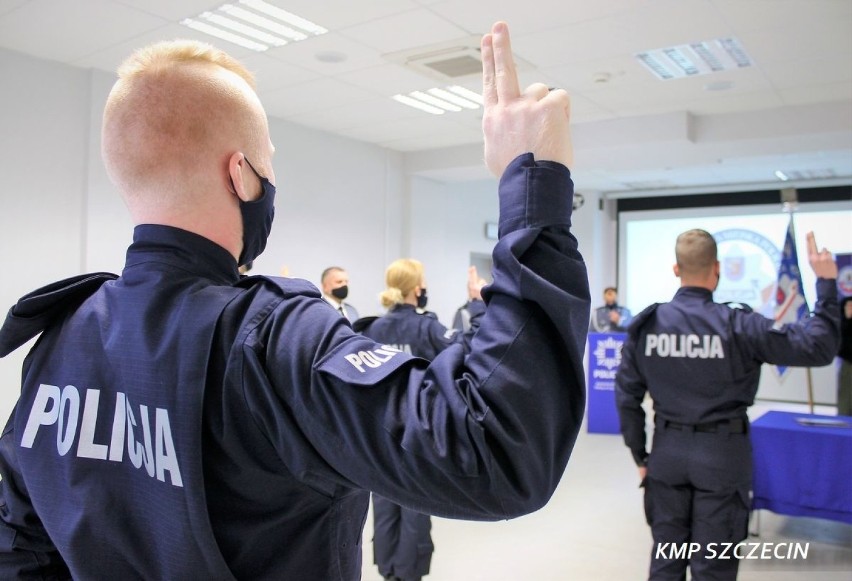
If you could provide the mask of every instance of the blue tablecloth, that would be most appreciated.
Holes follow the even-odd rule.
[[[753,507],[787,515],[816,517],[852,523],[852,416],[823,416],[800,413],[770,411],[753,422],[751,428],[754,464]],[[797,419],[838,420],[845,421],[849,427],[806,426],[799,423]]]

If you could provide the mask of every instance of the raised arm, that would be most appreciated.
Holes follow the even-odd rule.
[[[460,345],[443,350],[431,363],[387,350],[350,330],[317,306],[312,328],[326,328],[322,341],[284,317],[266,328],[269,337],[288,339],[269,343],[276,353],[263,353],[270,375],[289,410],[298,410],[295,437],[310,439],[317,450],[316,457],[292,457],[304,451],[286,446],[287,437],[279,437],[281,458],[313,483],[338,480],[343,484],[371,490],[399,504],[438,516],[479,519],[503,519],[537,510],[550,498],[564,471],[582,421],[585,399],[583,359],[590,304],[587,273],[570,228],[574,187],[566,164],[571,162],[567,95],[538,84],[519,92],[506,25],[498,22],[482,42],[486,109],[484,123],[487,166],[499,176],[500,234],[493,253],[493,283],[481,289],[486,309],[468,355]],[[300,388],[293,376],[310,377],[310,388]],[[313,369],[298,369],[301,361],[313,357]],[[261,404],[256,413],[270,413]]]

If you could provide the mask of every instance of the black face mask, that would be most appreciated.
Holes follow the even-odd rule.
[[[423,309],[426,307],[428,299],[427,296],[427,289],[422,287],[421,293],[417,298],[417,308]]]
[[[261,254],[266,246],[274,218],[274,201],[276,190],[275,186],[266,178],[261,176],[250,163],[248,159],[244,158],[246,162],[261,182],[263,191],[259,199],[249,202],[240,200],[239,205],[243,223],[243,248],[237,265],[244,265],[251,262]]]
[[[345,285],[331,290],[331,294],[336,298],[342,301],[348,296],[348,285]]]

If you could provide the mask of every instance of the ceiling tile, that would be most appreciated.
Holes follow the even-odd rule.
[[[403,66],[395,64],[386,64],[379,66],[339,75],[339,79],[354,85],[388,97],[400,93],[406,93],[416,90],[422,90],[441,85],[440,83],[431,78]]]
[[[169,23],[137,35],[133,35],[131,39],[114,44],[76,59],[69,60],[70,64],[81,67],[97,68],[111,72],[115,72],[119,65],[136,50],[143,47],[156,42],[183,39],[195,40],[211,44],[238,59],[257,54],[256,52],[207,35],[179,24]]]
[[[369,126],[382,123],[392,126],[400,121],[426,115],[426,114],[398,103],[389,98],[382,98],[351,104],[343,104],[337,107],[311,112],[302,113],[298,115],[300,123],[332,131],[344,131],[350,128]]]
[[[85,10],[81,10],[78,3],[58,0],[33,0],[0,18],[0,46],[6,47],[42,58],[68,63],[137,35],[143,34],[166,25],[168,21],[107,0],[87,0]]]
[[[320,1],[312,0],[266,0],[291,12],[308,19],[332,31],[336,31],[355,24],[372,21],[401,12],[419,8],[418,4],[410,0],[324,0]]]
[[[470,36],[469,32],[455,25],[425,9],[420,9],[385,17],[381,19],[349,27],[341,31],[347,37],[374,48],[384,54],[425,46],[429,46]]]
[[[386,64],[377,51],[334,32],[310,38],[305,40],[270,49],[266,53],[269,57],[288,63],[328,76],[341,74],[355,70]]]
[[[773,63],[759,67],[775,87],[780,89],[800,86],[819,85],[847,81],[852,81],[852,68],[848,55],[836,54],[830,57],[819,59],[805,59]]]
[[[379,143],[399,139],[401,134],[417,138],[424,136],[439,136],[443,134],[445,125],[444,120],[436,116],[420,113],[419,116],[395,120],[391,122],[385,121],[351,127],[341,131],[342,134],[356,139]]]
[[[696,41],[702,41],[720,37],[731,31],[725,23],[704,0],[660,0],[649,4],[634,4],[632,9],[601,19],[551,29],[537,33],[517,35],[513,41],[513,46],[519,56],[540,67],[550,67],[578,62],[631,57],[638,52]]]
[[[269,91],[262,95],[261,99],[268,114],[273,116],[296,121],[299,114],[309,112],[338,107],[345,102],[355,103],[373,100],[374,96],[368,92],[348,84],[329,78],[322,78],[317,80],[304,83],[291,87]]]
[[[852,21],[837,20],[823,22],[818,32],[804,36],[801,30],[794,21],[782,28],[765,29],[739,34],[738,37],[743,47],[756,64],[760,66],[806,59],[825,58],[842,55],[848,58],[852,55]]]
[[[266,92],[315,80],[321,77],[320,73],[283,62],[273,58],[264,53],[251,53],[240,58],[245,67],[254,74],[258,92],[262,95]]]
[[[810,104],[832,102],[846,102],[848,106],[847,110],[849,119],[852,119],[852,82],[842,82],[822,85],[801,86],[782,89],[778,91],[782,99],[784,104],[789,105]],[[850,145],[852,145],[852,136],[850,136]]]
[[[726,92],[709,97],[701,98],[685,102],[686,110],[697,115],[706,115],[736,112],[754,111],[774,107],[780,107],[785,104],[776,90],[758,90],[749,92],[740,91]]]
[[[629,10],[636,5],[636,0],[578,1],[554,0],[536,0],[534,7],[527,3],[516,0],[490,0],[485,2],[450,0],[445,0],[429,5],[431,10],[471,32],[481,34],[488,32],[495,21],[502,20],[508,22],[512,37],[534,33],[571,23],[576,23],[594,20],[617,14]]]
[[[225,3],[225,0],[182,0],[178,1],[172,0],[117,0],[119,3],[133,7],[142,12],[146,12],[153,15],[169,20],[177,24],[182,19],[195,16],[205,11],[212,10]]]
[[[433,117],[391,101],[390,95],[440,85],[429,77],[389,62],[385,55],[412,46],[435,46],[446,40],[479,36],[498,18],[508,21],[517,55],[532,67],[520,69],[520,86],[536,82],[567,89],[572,98],[572,122],[580,134],[600,134],[606,124],[622,118],[690,111],[709,125],[742,111],[739,138],[683,152],[682,171],[657,176],[659,160],[674,153],[648,144],[627,158],[605,150],[585,168],[582,184],[596,183],[610,189],[624,189],[624,183],[651,180],[749,179],[746,160],[726,178],[712,157],[700,166],[701,156],[730,154],[734,160],[762,154],[775,159],[779,151],[794,156],[832,144],[852,158],[852,0],[537,0],[533,3],[503,0],[268,0],[330,29],[330,33],[259,54],[180,26],[178,20],[221,5],[218,0],[0,0],[0,59],[7,49],[41,58],[113,71],[132,51],[151,42],[182,37],[211,42],[244,62],[257,75],[258,93],[271,116],[397,150],[412,151],[481,142],[481,110]],[[634,59],[635,52],[721,36],[736,36],[756,62],[753,68],[668,82],[658,81]],[[761,133],[759,124],[748,122],[787,105],[796,105],[833,120],[837,109],[849,113],[827,132],[821,129],[788,136],[782,142],[742,137]],[[479,74],[457,80],[459,85],[481,92]],[[729,90],[707,91],[705,86],[718,80],[734,83]],[[595,173],[601,165],[616,173],[620,182]],[[641,139],[642,145],[655,140],[651,133]],[[609,73],[608,82],[599,82],[598,74]],[[644,125],[659,133],[657,124]]]
[[[826,23],[833,22],[852,22],[852,2],[844,0],[711,0],[716,9],[738,34],[759,30],[788,29],[792,26],[798,27],[800,31],[809,35],[820,30]]]

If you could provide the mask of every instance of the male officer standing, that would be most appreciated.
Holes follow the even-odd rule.
[[[720,270],[715,239],[704,230],[690,230],[677,237],[675,274],[682,282],[672,302],[653,305],[638,315],[630,327],[616,381],[616,396],[623,437],[637,464],[645,491],[645,510],[654,541],[650,571],[651,580],[683,580],[688,564],[694,579],[736,579],[738,560],[708,559],[708,543],[736,543],[746,538],[752,475],[752,460],[746,408],[754,403],[762,362],[795,366],[827,365],[837,351],[839,328],[836,288],[837,267],[828,250],[818,252],[813,233],[807,235],[809,261],[817,277],[817,303],[813,317],[779,327],[758,313],[714,303],[711,296],[718,283]],[[646,450],[645,413],[641,404],[647,390],[653,399],[656,425],[651,455]],[[696,543],[702,548],[688,560],[674,556],[665,547],[687,542]]]
[[[332,266],[327,268],[322,272],[321,279],[321,289],[323,294],[323,298],[352,323],[359,318],[358,311],[349,303],[344,302],[348,296],[349,290],[349,279],[347,271],[338,266]]]
[[[263,250],[272,224],[275,180],[267,119],[247,71],[226,53],[193,41],[160,42],[136,53],[122,66],[105,108],[102,143],[105,163],[137,226],[122,275],[86,275],[51,285],[19,300],[0,331],[0,356],[42,333],[24,365],[21,395],[0,442],[0,577],[100,579],[298,579],[351,580],[360,578],[362,530],[371,490],[403,506],[444,517],[500,520],[531,512],[545,505],[561,478],[581,423],[584,406],[583,356],[589,301],[586,271],[571,230],[572,193],[568,95],[537,83],[520,92],[505,23],[497,23],[482,40],[485,163],[500,180],[500,238],[492,254],[496,281],[482,294],[487,307],[469,353],[449,347],[430,363],[358,335],[323,299],[313,284],[293,279],[238,275],[238,265],[250,263]]]
[[[617,289],[614,287],[607,287],[604,291],[603,295],[605,303],[604,305],[595,309],[591,321],[589,331],[601,333],[620,332],[625,332],[632,318],[631,310],[617,304]]]

